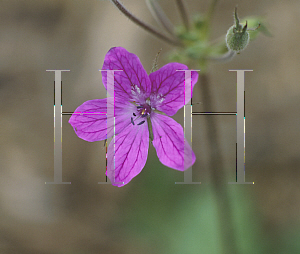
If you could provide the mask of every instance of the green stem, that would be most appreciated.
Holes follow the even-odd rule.
[[[234,57],[235,57],[236,53],[237,52],[233,51],[230,50],[228,51],[222,55],[221,55],[217,57],[210,57],[206,59],[212,61],[217,62],[226,62],[230,60]]]
[[[177,38],[174,32],[174,26],[156,0],[146,0],[146,3],[153,17],[156,19],[157,23],[161,25],[173,38]]]
[[[216,5],[217,5],[218,0],[212,0],[212,1],[207,14],[207,21],[210,23],[214,13]]]
[[[123,4],[122,4],[117,0],[110,0],[123,14],[136,24],[141,27],[147,31],[151,33],[160,39],[165,41],[173,45],[179,46],[183,46],[182,45],[180,41],[171,39],[167,37],[163,34],[158,31],[154,28],[148,25],[136,17],[127,10]]]
[[[149,138],[152,142],[154,139],[152,127],[152,125],[150,117],[147,117],[147,121],[149,133]]]
[[[181,1],[183,0],[176,0],[177,5],[182,19],[185,27],[188,32],[190,27],[189,19],[186,8],[183,2]]]
[[[230,202],[227,189],[227,179],[224,167],[220,145],[219,135],[216,121],[214,116],[205,116],[206,128],[206,134],[208,138],[209,142],[208,152],[209,154],[209,172],[211,172],[211,181],[214,192],[216,199],[218,214],[221,236],[223,249],[222,253],[227,254],[234,254],[238,253],[237,249],[236,242],[234,227]],[[207,74],[203,74],[199,77],[200,79],[201,93],[204,110],[210,112],[214,112],[213,101],[211,94],[211,87],[209,83],[209,79]]]
[[[216,5],[218,1],[219,0],[212,0],[211,4],[210,5],[206,16],[205,29],[206,38],[208,39],[209,37],[210,29],[211,25],[211,21],[215,10]]]

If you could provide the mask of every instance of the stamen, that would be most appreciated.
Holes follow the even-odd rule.
[[[142,121],[136,125],[140,125],[144,123],[145,121],[146,120]]]
[[[133,112],[133,116],[136,116],[135,112],[134,114]]]
[[[136,84],[135,87],[136,91],[140,94],[140,89]]]
[[[131,118],[131,122],[134,126],[135,125],[132,117]]]
[[[165,99],[163,95],[161,94],[159,94],[156,96],[159,103],[162,103]]]

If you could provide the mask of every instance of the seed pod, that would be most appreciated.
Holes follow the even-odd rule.
[[[228,30],[226,36],[226,44],[228,49],[232,51],[234,51],[238,53],[246,48],[249,42],[250,38],[249,34],[247,31],[247,20],[245,26],[240,25],[239,20],[237,14],[237,8],[235,8],[235,13],[234,17],[235,21],[235,25],[231,26]]]
[[[230,27],[226,35],[226,44],[228,49],[234,51],[239,52],[245,49],[247,46],[249,42],[250,38],[249,34],[246,30],[238,31],[235,26],[234,24],[232,27]]]

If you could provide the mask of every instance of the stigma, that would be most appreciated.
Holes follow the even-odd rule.
[[[135,123],[139,118],[143,118],[144,119],[148,117],[150,117],[151,113],[152,113],[152,109],[150,105],[150,100],[149,98],[145,101],[146,102],[136,106],[136,112],[133,112],[133,113],[130,120],[132,125],[135,125]],[[137,125],[141,125],[145,123],[147,121],[140,119],[142,120],[138,121]]]

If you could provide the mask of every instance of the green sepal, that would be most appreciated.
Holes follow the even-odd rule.
[[[250,35],[250,41],[255,40],[259,33],[263,33],[265,35],[269,37],[272,37],[272,35],[268,28],[267,28],[268,26],[265,21],[262,17],[250,16],[246,17],[241,21],[246,22],[247,19],[248,27],[248,31]],[[260,24],[260,27],[256,30],[255,31],[251,30],[257,28]]]

